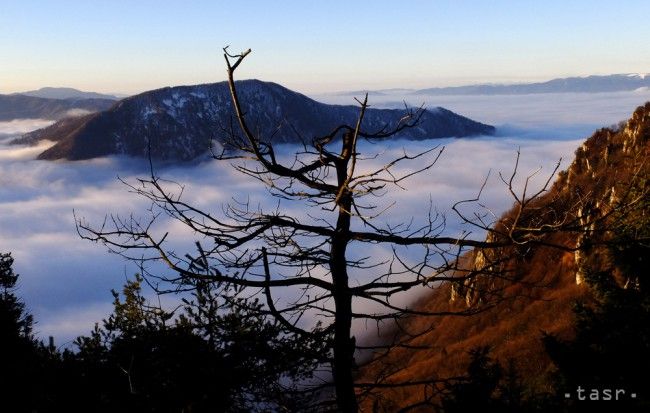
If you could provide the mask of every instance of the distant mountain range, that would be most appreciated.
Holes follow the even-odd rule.
[[[0,121],[7,121],[15,119],[46,119],[57,120],[65,117],[104,110],[112,106],[116,101],[112,99],[89,98],[78,98],[56,99],[28,96],[20,94],[13,94],[11,95],[0,95]]]
[[[28,96],[52,99],[97,99],[120,100],[117,96],[92,92],[81,91],[77,89],[64,87],[44,87],[37,90],[16,93],[13,95],[18,94]]]
[[[611,75],[561,78],[554,79],[544,82],[517,84],[483,84],[448,87],[436,87],[417,90],[399,89],[392,90],[388,89],[372,91],[368,91],[370,95],[380,96],[388,94],[415,95],[510,95],[556,93],[595,93],[629,91],[650,86],[650,75],[640,74],[615,74]],[[337,93],[337,95],[352,95],[357,96],[361,95],[367,91],[349,91]]]
[[[614,75],[561,78],[538,83],[503,85],[492,85],[486,84],[480,85],[422,89],[414,92],[416,94],[465,95],[497,95],[520,94],[561,93],[589,93],[630,91],[645,87],[650,87],[650,77],[642,74],[618,74]]]
[[[60,121],[46,128],[29,133],[18,139],[14,143],[33,143],[45,139],[58,142],[40,155],[39,159],[63,159],[78,160],[114,154],[123,154],[142,157],[148,156],[149,150],[154,158],[166,160],[191,160],[207,153],[211,143],[223,141],[232,124],[234,133],[240,132],[234,120],[231,100],[227,82],[212,84],[166,88],[147,92],[121,100],[108,109],[97,113]],[[354,124],[359,112],[359,107],[323,104],[276,84],[254,80],[244,80],[237,83],[242,104],[253,130],[260,131],[262,138],[278,143],[289,143],[307,141],[324,134],[341,123]],[[435,108],[424,113],[419,126],[401,132],[397,137],[411,139],[422,139],[490,134],[494,133],[494,127],[477,122],[442,108]],[[363,128],[368,131],[378,131],[395,124],[403,115],[403,110],[367,109]]]

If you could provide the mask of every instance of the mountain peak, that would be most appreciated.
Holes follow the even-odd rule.
[[[45,139],[59,142],[40,155],[40,159],[85,159],[113,154],[147,157],[150,150],[153,157],[165,160],[191,160],[208,152],[212,141],[222,142],[232,121],[233,113],[229,88],[226,82],[210,84],[170,87],[150,91],[121,100],[108,110],[67,123],[64,127],[56,124],[48,128],[25,135],[19,142],[27,143]],[[251,79],[235,82],[243,109],[253,130],[260,131],[262,139],[271,139],[277,143],[303,142],[327,133],[340,124],[354,124],[359,112],[359,107],[323,104],[275,83]],[[420,126],[400,132],[397,138],[420,139],[464,136],[494,133],[494,127],[476,122],[447,110],[440,108],[423,113]],[[403,114],[401,110],[377,109],[367,109],[363,127],[371,131],[378,131],[399,121]]]

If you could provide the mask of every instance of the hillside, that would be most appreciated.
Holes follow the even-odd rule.
[[[119,100],[117,96],[112,95],[82,91],[77,89],[65,87],[45,87],[35,90],[17,93],[21,95],[53,99],[98,99]]]
[[[481,278],[463,282],[446,282],[416,304],[416,310],[440,312],[482,307],[493,292],[498,293],[498,305],[474,316],[411,317],[404,324],[405,331],[423,331],[432,321],[436,328],[408,344],[428,349],[395,349],[379,363],[370,364],[361,370],[358,380],[364,382],[384,377],[383,383],[427,380],[457,376],[465,372],[469,361],[469,350],[481,346],[491,346],[491,356],[507,366],[510,359],[528,388],[538,392],[553,392],[552,381],[555,367],[542,345],[542,333],[550,333],[562,339],[571,339],[574,334],[574,302],[579,301],[589,303],[594,300],[594,287],[587,282],[586,275],[603,272],[611,275],[614,283],[623,289],[639,288],[641,275],[621,271],[605,245],[627,221],[638,223],[638,217],[647,217],[647,178],[650,174],[648,159],[650,151],[650,102],[635,111],[630,119],[617,130],[601,129],[588,139],[576,151],[575,159],[567,170],[561,173],[552,187],[532,208],[533,212],[523,219],[538,225],[561,219],[565,223],[574,223],[575,231],[557,232],[550,230],[536,239],[536,244],[504,251],[506,259],[500,268],[512,271],[519,282],[514,283],[498,280]],[[405,406],[422,401],[423,386],[410,386],[397,389],[379,389],[366,403],[367,410],[381,406],[380,411],[396,411]],[[486,255],[479,251],[465,256],[468,266],[482,266],[477,262]],[[516,211],[508,211],[495,227],[507,228]],[[640,196],[634,189],[640,185],[643,189]],[[632,256],[632,260],[641,260],[640,256]],[[434,394],[430,387],[427,394]]]
[[[214,142],[222,142],[230,132],[233,122],[229,89],[225,82],[213,84],[159,89],[124,99],[106,111],[52,125],[48,128],[24,135],[15,143],[34,143],[44,138],[58,143],[40,155],[40,159],[62,159],[77,160],[115,154],[145,157],[149,154],[158,159],[187,161],[205,154]],[[254,80],[238,82],[238,91],[253,130],[259,131],[264,140],[270,139],[277,143],[295,143],[325,134],[341,123],[354,124],[359,112],[359,107],[322,104],[276,84]],[[494,127],[471,120],[443,108],[434,108],[424,112],[418,127],[402,131],[396,138],[423,139],[490,134],[494,133]],[[364,128],[368,131],[379,131],[388,126],[396,124],[403,115],[403,110],[370,109],[364,115]]]
[[[17,94],[10,95],[0,95],[0,121],[7,121],[15,119],[45,119],[58,120],[65,117],[78,115],[81,113],[95,112],[105,110],[111,107],[115,102],[114,100],[93,98],[92,99],[82,98],[56,99],[29,96]]]

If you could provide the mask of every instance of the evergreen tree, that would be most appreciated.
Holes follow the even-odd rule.
[[[41,362],[38,346],[33,337],[33,318],[27,311],[24,303],[14,294],[19,275],[14,273],[13,266],[14,260],[9,253],[0,253],[0,332],[2,339],[2,349],[0,357],[0,410],[5,411],[5,408],[10,407],[15,411],[30,411],[28,403],[32,403],[42,393],[40,371]]]
[[[236,412],[294,410],[299,408],[301,400],[292,382],[310,378],[317,364],[310,355],[318,354],[317,343],[301,342],[278,326],[259,315],[260,302],[238,298],[223,299],[210,284],[203,285],[194,292],[193,298],[186,298],[178,316],[159,307],[150,305],[142,294],[142,277],[136,276],[135,280],[127,281],[121,294],[114,291],[114,312],[88,335],[75,340],[80,352],[75,356],[76,368],[85,378],[85,393],[89,398],[83,403],[96,411],[173,412],[190,411],[194,412],[213,411]]]
[[[499,363],[492,359],[489,355],[489,347],[478,347],[470,351],[470,361],[465,379],[457,383],[451,384],[448,388],[449,392],[446,396],[442,403],[443,411],[448,413],[477,411],[490,412],[494,412],[498,411],[498,407],[495,402],[493,395],[496,391],[497,387],[502,375],[502,369]]]

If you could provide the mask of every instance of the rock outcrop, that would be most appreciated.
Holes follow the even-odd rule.
[[[413,306],[414,312],[445,314],[438,317],[413,316],[399,324],[399,331],[409,332],[428,331],[407,342],[411,348],[394,348],[387,357],[383,352],[377,364],[370,364],[361,371],[360,380],[368,383],[382,378],[387,384],[393,381],[419,382],[460,375],[468,362],[468,351],[479,346],[491,346],[492,356],[504,363],[510,359],[530,388],[545,391],[551,386],[553,365],[541,341],[542,331],[569,341],[573,335],[575,302],[588,303],[594,299],[595,286],[590,284],[595,273],[606,274],[622,288],[639,289],[647,273],[639,274],[622,270],[621,264],[611,252],[622,233],[631,228],[647,234],[650,182],[650,102],[636,109],[630,119],[617,127],[598,130],[575,151],[575,158],[567,170],[559,173],[553,185],[532,207],[530,213],[522,217],[522,222],[548,228],[530,242],[517,245],[518,251],[507,251],[499,257],[499,250],[473,251],[463,257],[465,271],[459,274],[465,278],[443,283]],[[371,401],[386,411],[394,411],[422,400],[422,387],[413,386],[399,389],[377,389],[377,397]],[[487,276],[465,277],[473,270],[511,271],[505,277],[493,278]],[[509,211],[500,219],[495,228],[502,233],[511,228],[515,211]],[[633,248],[627,259],[635,260],[648,259],[636,255]],[[490,298],[496,298],[492,305],[484,306]],[[551,227],[560,223],[563,230]],[[427,331],[433,323],[436,329]]]

